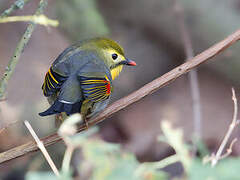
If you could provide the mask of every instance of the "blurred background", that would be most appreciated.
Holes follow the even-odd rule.
[[[37,114],[49,106],[42,93],[41,86],[46,72],[53,61],[66,47],[82,39],[98,36],[104,36],[112,38],[124,47],[127,57],[134,60],[138,65],[134,67],[126,67],[114,83],[114,91],[112,102],[127,95],[179,65],[186,59],[179,29],[173,1],[145,0],[123,0],[119,1],[105,0],[60,0],[56,1],[50,1],[44,14],[50,18],[59,20],[60,26],[56,28],[38,25],[22,55],[12,78],[9,82],[7,99],[0,102],[0,129],[11,124],[8,128],[0,132],[0,152],[32,140],[22,122],[26,120],[30,121],[37,134],[41,137],[48,135],[56,131],[54,117],[41,117]],[[185,75],[151,95],[115,114],[110,118],[99,124],[100,129],[99,136],[109,142],[121,143],[124,150],[135,153],[139,161],[157,161],[172,153],[172,149],[165,144],[156,142],[156,138],[160,133],[160,121],[167,120],[183,129],[186,141],[190,141],[194,131],[193,126],[192,101],[188,76]],[[233,105],[231,98],[231,87],[234,87],[238,96],[240,78],[239,44],[237,44],[198,68],[198,72],[202,111],[202,137],[204,141],[212,150],[216,150],[232,119]],[[198,54],[215,43],[221,40],[239,28],[240,0],[204,0],[198,1],[178,0],[184,10],[185,21],[193,44],[194,54]],[[20,38],[26,29],[26,22],[0,24],[0,71],[2,75],[9,60]],[[6,177],[10,178],[10,174],[24,174],[29,168],[50,170],[41,154],[37,152],[0,165],[0,178]],[[48,148],[55,161],[60,161],[65,148],[62,142]],[[34,13],[39,1],[30,1],[23,10],[15,11],[13,15],[29,15]],[[0,13],[11,5],[15,0],[0,0]],[[239,155],[240,148],[237,144],[234,149],[234,155]],[[234,136],[239,138],[239,133],[235,132]]]

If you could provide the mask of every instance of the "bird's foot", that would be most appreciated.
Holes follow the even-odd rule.
[[[60,114],[56,114],[55,119],[55,127],[60,127],[61,123],[62,125],[63,119],[61,112]]]
[[[85,128],[87,130],[89,126],[88,123],[87,118],[84,118]]]
[[[67,117],[66,113],[58,113],[60,114],[56,114],[55,119],[55,127],[60,127],[60,126]]]

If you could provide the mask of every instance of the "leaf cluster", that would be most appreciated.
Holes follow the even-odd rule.
[[[79,149],[81,153],[78,154],[77,173],[79,179],[108,180],[120,180],[124,179],[135,180],[167,180],[172,176],[162,169],[174,163],[179,162],[183,165],[184,171],[181,177],[175,177],[175,180],[184,180],[188,179],[193,180],[235,180],[240,179],[240,175],[238,172],[240,158],[226,158],[222,160],[213,168],[208,164],[203,164],[201,159],[191,155],[191,147],[184,142],[183,137],[183,133],[181,129],[172,128],[171,124],[167,121],[162,121],[161,126],[163,133],[158,139],[167,143],[174,148],[176,154],[160,161],[154,162],[140,163],[136,158],[134,154],[129,152],[124,152],[119,144],[108,143],[95,136],[97,129],[96,127],[88,130],[79,134],[75,134],[76,126],[77,123],[81,122],[81,117],[79,114],[75,114],[66,120],[59,129],[59,134],[64,140],[67,146],[67,148],[63,162],[60,179],[72,180],[73,178],[73,168],[70,167],[70,160],[72,157],[72,153],[67,153],[69,149],[75,150]],[[39,180],[44,177],[47,180],[52,180],[59,179],[51,172],[28,172],[26,176],[26,180]],[[200,148],[199,149],[203,154],[207,152],[204,144],[198,143]]]

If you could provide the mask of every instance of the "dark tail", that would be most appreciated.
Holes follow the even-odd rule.
[[[57,100],[56,100],[53,105],[46,110],[46,111],[39,113],[40,116],[46,116],[56,114],[63,112],[66,112],[67,115],[70,115],[76,113],[80,113],[80,111],[82,103],[80,102],[79,102],[72,104],[68,104],[61,102]]]

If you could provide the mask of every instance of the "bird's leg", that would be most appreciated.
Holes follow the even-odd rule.
[[[60,127],[61,123],[63,122],[63,118],[61,113],[57,114],[56,113],[55,120],[55,127]]]
[[[57,114],[56,113],[55,120],[55,125],[56,127],[60,127],[60,126],[67,117],[66,113],[62,113],[64,112]]]
[[[88,125],[88,121],[86,117],[84,117],[84,121],[86,130],[87,130],[89,126]]]
[[[85,130],[87,130],[89,126],[88,125],[88,121],[86,115],[86,114],[81,113],[81,115],[85,125]]]
[[[92,111],[93,105],[93,103],[88,100],[85,100],[82,105],[81,110],[81,114],[85,124],[85,129],[87,130],[89,126],[88,123],[89,125],[88,121],[89,117],[88,119],[88,113],[89,115]]]
[[[92,105],[90,110],[86,117],[89,119],[90,118],[96,117],[96,115],[97,115],[106,108],[109,103],[110,98],[108,99],[106,99],[106,100],[95,103]]]

